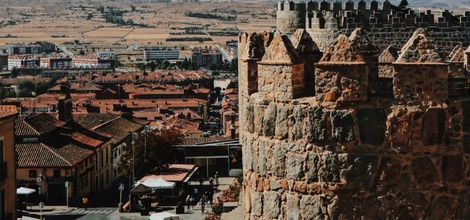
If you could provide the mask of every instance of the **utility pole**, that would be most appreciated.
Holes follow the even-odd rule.
[[[132,186],[134,185],[135,181],[135,140],[138,136],[138,133],[134,132],[132,134],[132,143],[131,141],[132,147],[132,159],[133,163],[132,168]]]

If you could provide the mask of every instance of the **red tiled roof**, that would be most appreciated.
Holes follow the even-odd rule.
[[[96,147],[103,143],[103,141],[95,139],[80,132],[73,132],[70,137],[74,140],[81,143],[94,147]]]
[[[25,116],[19,116],[15,121],[15,135],[18,136],[39,136],[40,134],[40,133],[27,123],[25,121]]]
[[[32,144],[17,144],[15,147],[18,157],[18,167],[68,167],[76,165],[79,162],[93,154],[95,152],[92,150],[86,149],[73,144],[69,144],[57,149],[46,145],[42,143],[36,143]]]
[[[46,113],[41,113],[27,118],[25,118],[25,121],[33,128],[41,134],[43,134],[51,131],[55,129],[56,127],[65,125],[65,122],[63,122],[55,118],[51,115]]]
[[[32,144],[18,144],[14,147],[18,156],[18,167],[68,167],[73,165],[71,164],[53,150],[53,148],[47,146],[41,143],[36,143]]]
[[[0,119],[3,118],[4,118],[17,114],[17,107],[13,105],[0,105]]]

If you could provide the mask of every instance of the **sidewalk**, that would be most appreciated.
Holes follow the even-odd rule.
[[[194,209],[188,210],[186,205],[184,214],[177,214],[185,220],[199,220],[203,219],[212,211],[210,205],[205,205],[205,212],[201,214],[201,206],[198,204],[194,206]],[[130,213],[124,212],[119,212],[117,206],[115,211],[113,212],[106,217],[106,220],[148,220],[150,216],[141,216],[139,212],[134,212]],[[44,206],[42,214],[45,215],[56,215],[60,218],[60,214],[64,214],[72,211],[78,209],[77,207],[55,206]],[[219,177],[219,183],[218,192],[214,196],[214,201],[221,192],[221,191],[229,188],[229,187],[233,182],[235,178],[231,177]],[[23,220],[35,220],[39,219],[40,211],[39,207],[36,205],[28,208],[27,212],[31,213],[34,217],[25,216],[24,214],[23,218],[17,218]],[[191,181],[188,186],[191,190],[194,186],[200,188],[199,195],[203,193],[202,189],[209,188],[208,181],[205,181],[201,187],[200,183],[197,181]],[[171,206],[172,207],[165,207],[170,209],[165,212],[176,213],[175,207]],[[81,220],[86,220],[87,216],[83,216],[74,219]],[[100,208],[96,208],[90,207],[89,210],[98,209]],[[149,212],[152,214],[156,212]]]

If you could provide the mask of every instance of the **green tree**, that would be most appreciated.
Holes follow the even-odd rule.
[[[35,87],[36,87],[34,83],[30,80],[21,80],[18,84],[17,86],[18,94],[16,94],[20,97],[30,97],[34,96],[33,92],[35,91]]]
[[[19,70],[15,67],[13,67],[10,74],[11,78],[16,78],[19,74]]]
[[[405,9],[409,4],[407,0],[401,0],[401,1],[398,6],[399,9]]]
[[[136,7],[134,5],[130,5],[132,13],[133,12],[137,11],[136,10]]]
[[[5,90],[2,84],[0,82],[0,99],[2,99],[6,98],[7,92],[6,88]]]
[[[79,54],[83,56],[84,54],[85,56],[85,52],[82,48],[79,53]]]
[[[87,16],[87,20],[89,20],[93,18],[93,14],[91,13],[90,12]]]
[[[97,11],[102,12],[100,13],[104,13],[104,7],[103,6],[99,6],[97,9]]]
[[[149,132],[146,134],[140,134],[134,141],[134,147],[131,142],[126,144],[123,149],[124,153],[122,154],[118,164],[118,172],[125,176],[130,176],[134,167],[135,174],[134,174],[137,180],[146,175],[157,173],[168,168],[169,164],[174,163],[176,159],[176,153],[171,146],[174,145],[181,144],[184,139],[184,135],[177,129],[172,128],[170,129],[154,130]]]

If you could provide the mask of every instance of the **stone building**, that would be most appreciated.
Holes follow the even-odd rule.
[[[340,34],[332,44],[322,53],[311,35],[305,29],[298,29],[288,35],[278,32],[242,33],[239,38],[239,66],[240,142],[243,147],[243,158],[245,219],[466,219],[470,214],[469,182],[470,162],[470,108],[468,72],[464,68],[464,61],[468,60],[463,49],[448,51],[455,59],[449,62],[436,47],[436,43],[422,28],[415,31],[401,49],[389,47],[382,51],[368,38],[368,34],[362,29],[356,29],[348,35]],[[461,68],[449,68],[460,64]]]
[[[332,3],[329,1],[323,0],[313,1],[311,0],[307,2],[279,1],[277,5],[277,29],[283,33],[287,34],[291,34],[298,28],[306,29],[316,41],[319,47],[322,51],[326,50],[336,39],[340,33],[344,33],[348,35],[356,28],[364,27],[369,30],[368,35],[369,39],[379,48],[384,49],[391,44],[402,46],[411,36],[417,28],[425,28],[426,32],[436,41],[436,46],[444,49],[443,52],[448,54],[455,45],[459,43],[466,47],[470,44],[470,11],[465,12],[463,15],[454,15],[450,12],[446,10],[442,11],[440,15],[432,14],[430,10],[422,12],[415,11],[410,8],[400,8],[392,4],[387,0],[382,1],[372,0],[370,1],[360,0],[356,3],[350,0],[343,3],[337,0]]]

